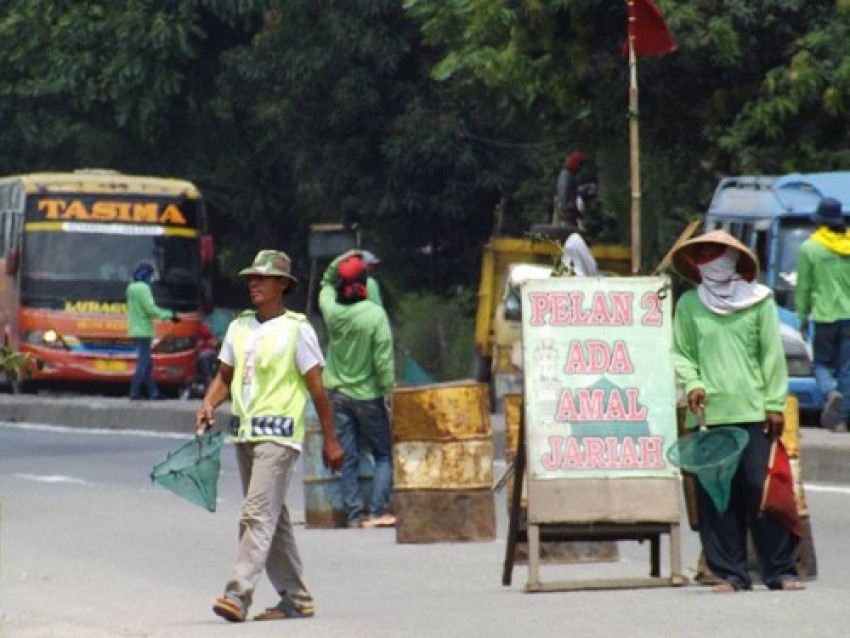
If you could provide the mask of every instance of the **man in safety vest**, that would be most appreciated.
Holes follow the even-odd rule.
[[[323,357],[315,331],[303,315],[286,310],[283,297],[295,289],[297,281],[291,274],[291,261],[284,252],[263,249],[256,256],[252,265],[238,274],[248,278],[249,297],[256,310],[244,312],[231,322],[221,347],[218,370],[196,414],[196,430],[201,433],[213,426],[215,408],[230,396],[233,415],[228,429],[235,446],[244,498],[240,518],[238,552],[224,594],[215,601],[212,611],[230,622],[245,621],[255,587],[264,568],[281,599],[254,619],[259,620],[311,617],[314,613],[313,598],[302,575],[302,565],[285,499],[290,480],[304,440],[307,399],[312,398],[323,434],[323,461],[328,468],[335,471],[341,467],[344,454],[334,432],[332,410],[322,382]]]

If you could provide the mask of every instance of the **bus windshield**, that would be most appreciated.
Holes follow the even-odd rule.
[[[40,307],[60,307],[64,300],[74,298],[102,301],[123,301],[127,284],[131,279],[135,265],[144,260],[151,262],[156,268],[152,288],[157,302],[171,308],[188,310],[197,307],[200,293],[200,267],[196,238],[161,234],[121,234],[74,232],[63,230],[28,232],[24,240],[21,280],[22,301],[29,305]]]

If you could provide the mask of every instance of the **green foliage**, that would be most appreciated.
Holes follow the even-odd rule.
[[[394,333],[396,346],[411,357],[438,381],[447,381],[469,378],[472,358],[474,337],[474,295],[468,292],[449,297],[427,294],[407,294],[400,298]]]
[[[549,220],[556,176],[566,152],[581,148],[600,160],[598,213],[618,220],[605,241],[629,240],[628,69],[620,49],[626,33],[626,3],[607,0],[245,0],[187,0],[179,3],[7,0],[0,21],[0,173],[94,167],[186,177],[198,183],[206,197],[224,274],[239,268],[262,245],[282,247],[293,255],[298,272],[307,273],[306,239],[311,223],[345,221],[359,226],[364,244],[380,254],[398,289],[449,294],[458,287],[473,288],[481,247],[493,229],[495,211],[501,211],[503,232],[520,235],[531,223]],[[833,169],[847,166],[850,95],[850,39],[847,2],[832,0],[657,0],[679,45],[673,55],[639,60],[644,268],[651,268],[679,226],[702,211],[718,178],[727,173]]]
[[[27,353],[16,352],[7,346],[0,346],[0,371],[8,383],[9,382],[13,383],[31,378],[34,372],[41,364],[39,360]]]
[[[169,121],[182,107],[181,100],[192,99],[192,93],[202,82],[211,80],[210,70],[200,62],[209,49],[206,40],[215,33],[216,25],[255,16],[257,2],[228,0],[169,3],[144,3],[126,0],[104,3],[58,3],[47,0],[9,0],[0,19],[0,73],[3,99],[8,104],[36,107],[38,120],[60,114],[72,121],[78,120],[98,129],[114,127],[144,142],[155,142],[161,128],[169,129]]]

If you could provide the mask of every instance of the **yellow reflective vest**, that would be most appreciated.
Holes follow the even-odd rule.
[[[234,371],[230,389],[233,418],[229,432],[232,440],[239,442],[258,442],[269,441],[294,447],[300,450],[304,439],[304,416],[309,393],[304,379],[297,367],[295,357],[301,323],[306,320],[305,316],[290,311],[257,327],[254,311],[245,311],[234,320],[230,328],[234,357]]]

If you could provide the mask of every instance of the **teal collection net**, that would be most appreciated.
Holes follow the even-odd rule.
[[[724,512],[728,508],[731,491],[732,480],[740,462],[741,455],[749,439],[749,435],[745,430],[735,427],[720,427],[703,429],[680,438],[668,449],[667,457],[670,462],[683,470],[695,475],[701,485],[705,489],[720,512]]]
[[[166,458],[153,466],[150,475],[152,481],[179,496],[212,512],[216,511],[217,495],[217,487],[220,470],[220,455],[224,434],[220,431],[198,435],[185,442],[169,453]]]

